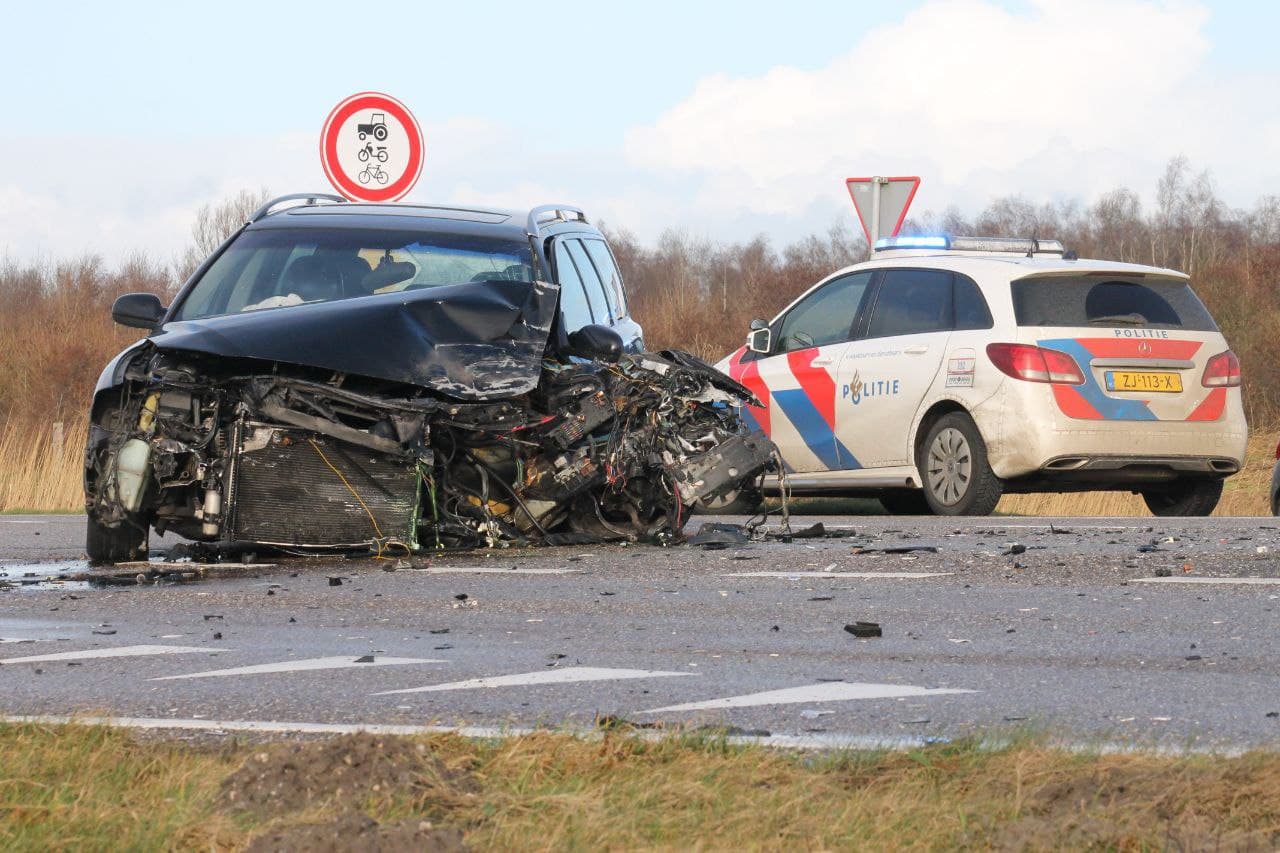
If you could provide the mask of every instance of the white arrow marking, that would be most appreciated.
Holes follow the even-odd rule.
[[[1219,577],[1189,576],[1169,576],[1133,579],[1133,582],[1150,583],[1178,583],[1201,584],[1232,584],[1255,585],[1273,585],[1280,584],[1280,578],[1268,577]]]
[[[566,667],[518,674],[472,679],[464,681],[382,692],[374,695],[381,695],[519,686],[558,684],[595,681],[690,676],[694,673],[587,667]]]
[[[907,685],[838,682],[823,683],[670,706],[641,712],[650,713],[693,711],[785,704],[809,703],[970,693],[977,692],[972,690],[937,688],[926,688]]]
[[[444,660],[389,657],[374,656],[374,661],[360,663],[357,656],[340,656],[297,660],[255,665],[154,678],[149,680],[168,680],[291,672],[335,669],[353,667],[366,667],[434,663],[448,663]]]
[[[759,571],[727,574],[721,576],[728,577],[806,578],[848,578],[871,579],[885,578],[890,579],[913,579],[946,576],[955,574],[950,572],[868,572],[812,571],[794,572],[772,571]]]
[[[153,645],[136,645],[131,646],[62,652],[0,659],[0,664],[9,664],[20,663],[144,656],[166,654],[224,652],[230,649]]]

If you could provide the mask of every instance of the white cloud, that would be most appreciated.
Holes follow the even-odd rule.
[[[1197,168],[1211,168],[1228,202],[1247,207],[1261,194],[1280,192],[1280,119],[1272,107],[1280,76],[1274,69],[1247,77],[1221,77],[1209,61],[1205,10],[1198,5],[1154,0],[1035,0],[1014,12],[990,0],[932,0],[891,25],[867,31],[846,53],[817,68],[778,67],[756,77],[710,76],[696,83],[689,96],[648,125],[633,128],[613,146],[565,151],[540,138],[539,128],[515,128],[494,117],[460,117],[424,123],[427,165],[409,200],[518,207],[547,202],[580,203],[592,218],[628,228],[647,241],[669,226],[714,239],[741,239],[765,232],[778,243],[827,229],[837,217],[855,222],[842,178],[867,174],[919,174],[925,178],[915,212],[950,206],[974,213],[995,196],[1019,192],[1035,200],[1067,196],[1089,199],[1122,183],[1150,197],[1166,160],[1185,153]],[[94,251],[114,260],[140,248],[165,259],[182,250],[199,206],[261,186],[282,193],[328,188],[318,161],[316,128],[277,137],[204,137],[56,138],[0,134],[0,256],[60,257]]]
[[[816,71],[779,67],[753,78],[709,77],[652,125],[631,131],[624,150],[632,164],[656,173],[682,172],[697,188],[695,218],[753,213],[792,218],[811,206],[848,207],[842,178],[867,174],[919,174],[926,178],[916,205],[938,209],[953,203],[972,211],[998,194],[1092,196],[1123,183],[1147,193],[1167,159],[1186,152],[1197,166],[1212,168],[1226,190],[1243,194],[1242,205],[1264,190],[1259,178],[1277,187],[1275,169],[1261,176],[1257,165],[1277,159],[1277,133],[1259,133],[1258,116],[1273,99],[1260,97],[1274,81],[1220,81],[1205,71],[1207,13],[1197,5],[1126,0],[1038,0],[1019,13],[981,0],[937,0],[905,16],[901,22],[869,31],[849,52]]]

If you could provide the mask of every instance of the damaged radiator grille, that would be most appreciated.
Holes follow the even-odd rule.
[[[302,547],[365,546],[380,538],[413,543],[419,479],[413,464],[308,432],[258,424],[245,425],[233,467],[229,538],[233,540]]]

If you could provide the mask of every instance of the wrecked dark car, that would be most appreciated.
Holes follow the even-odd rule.
[[[691,505],[753,481],[775,464],[776,452],[764,434],[747,430],[737,414],[752,392],[688,353],[643,353],[639,327],[628,317],[619,274],[606,241],[579,210],[562,205],[536,208],[525,217],[501,211],[344,203],[335,196],[286,196],[263,207],[196,272],[167,309],[152,294],[126,294],[112,308],[116,321],[152,331],[106,366],[95,391],[85,466],[88,555],[95,564],[145,559],[150,529],[209,544],[213,550],[249,545],[303,553],[325,550],[366,551],[381,556],[522,542],[675,541]]]

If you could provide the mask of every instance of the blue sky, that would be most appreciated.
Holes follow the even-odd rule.
[[[0,58],[5,110],[0,123],[0,254],[61,256],[89,249],[115,258],[140,247],[164,254],[181,248],[198,205],[248,186],[280,192],[325,188],[314,146],[331,106],[356,90],[385,90],[409,105],[426,131],[427,163],[413,199],[518,204],[548,200],[583,202],[594,213],[652,240],[668,224],[718,239],[746,238],[761,230],[782,242],[852,214],[841,184],[845,174],[914,172],[925,177],[917,208],[978,208],[992,196],[1016,192],[1037,200],[1095,193],[1124,182],[1149,198],[1162,163],[1182,152],[1213,173],[1231,203],[1244,206],[1280,187],[1280,135],[1275,94],[1280,62],[1271,40],[1280,27],[1280,4],[1159,2],[1155,0],[938,0],[912,3],[651,2],[643,4],[220,3],[16,4],[5,10],[8,43]]]

